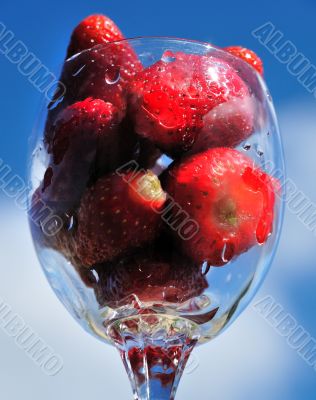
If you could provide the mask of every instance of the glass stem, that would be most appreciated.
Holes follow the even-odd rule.
[[[111,328],[111,336],[119,351],[129,377],[132,387],[135,400],[173,400],[184,369],[191,352],[198,340],[198,331],[195,324],[187,320],[180,318],[172,318],[157,314],[153,315],[142,315],[118,321]]]

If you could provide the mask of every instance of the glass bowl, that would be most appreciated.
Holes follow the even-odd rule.
[[[272,99],[262,77],[246,62],[210,44],[181,39],[144,37],[96,46],[66,60],[61,71],[61,85],[52,99],[46,98],[31,138],[29,216],[31,230],[37,254],[45,274],[56,295],[84,329],[99,339],[118,347],[132,383],[135,399],[173,398],[183,369],[193,347],[214,338],[230,325],[251,301],[269,269],[278,241],[282,219],[283,152]]]

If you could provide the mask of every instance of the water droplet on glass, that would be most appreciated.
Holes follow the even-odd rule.
[[[259,146],[261,145],[257,145],[256,148],[256,152],[259,157],[262,157],[264,153],[261,147]]]
[[[76,226],[76,219],[74,215],[66,215],[67,219],[67,225],[66,227],[68,231],[72,231]]]
[[[202,275],[206,276],[210,269],[210,265],[206,262],[204,262],[202,266],[202,271],[201,269]]]
[[[77,53],[73,55],[66,60],[67,63],[79,57],[80,56],[80,52],[78,53]]]
[[[195,306],[196,304],[197,309],[201,309],[205,308],[210,305],[210,299],[204,294],[200,296],[195,298],[194,300]]]
[[[251,148],[251,144],[247,143],[243,145],[243,149],[246,151],[250,150]]]
[[[222,250],[221,257],[223,262],[226,263],[230,261],[231,257],[229,257],[229,250],[227,244],[225,243]]]
[[[85,65],[82,66],[76,71],[71,75],[74,77],[75,77],[79,75],[82,70],[87,66]]]
[[[47,109],[50,111],[54,109],[64,100],[64,96],[60,96],[59,98],[55,99],[48,104]]]
[[[120,79],[120,71],[118,68],[114,68],[112,69],[107,71],[106,73],[105,80],[107,84],[112,85],[118,83]]]
[[[153,52],[143,52],[139,54],[139,58],[144,66],[146,67],[152,64],[156,61],[152,53]]]
[[[162,56],[161,60],[164,62],[168,63],[173,62],[177,59],[176,58],[173,52],[168,50],[167,51],[166,50]]]
[[[37,157],[42,150],[42,147],[40,146],[38,147],[37,147],[33,150],[32,154],[32,158],[33,158]]]
[[[95,277],[96,283],[100,282],[99,281],[99,276],[96,270],[92,269],[91,271],[94,277]]]

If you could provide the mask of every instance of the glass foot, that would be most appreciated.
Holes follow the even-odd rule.
[[[132,387],[135,400],[173,400],[182,374],[190,354],[198,340],[199,336],[198,329],[196,325],[190,321],[184,319],[162,315],[151,314],[149,315],[139,315],[115,322],[109,329],[110,336],[114,342],[119,351],[129,377]]]

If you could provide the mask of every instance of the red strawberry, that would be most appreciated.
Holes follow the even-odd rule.
[[[121,31],[111,19],[103,15],[98,14],[89,16],[82,20],[74,30],[72,34],[67,54],[67,59],[77,53],[90,48],[96,45],[101,44],[105,44],[111,42],[118,41],[124,39],[124,37]]]
[[[117,106],[120,110],[124,111],[125,106],[124,89],[127,82],[138,72],[143,68],[136,54],[128,42],[110,43],[125,39],[118,27],[107,17],[100,15],[94,15],[83,20],[75,29],[72,35],[68,51],[68,56],[72,56],[82,50],[86,51],[74,57],[65,63],[61,81],[67,86],[66,99],[71,102],[81,100],[87,97],[99,98],[112,103]]]
[[[237,97],[226,102],[220,104],[214,108],[203,117],[203,127],[198,136],[190,152],[191,153],[196,153],[211,148],[224,146],[231,147],[236,147],[241,141],[246,139],[253,132],[253,118],[255,107],[255,101],[251,96],[247,96],[241,99]]]
[[[54,136],[48,153],[52,153],[55,166],[59,164],[69,155],[78,158],[83,156],[89,157],[89,147],[95,152],[100,148],[106,147],[108,152],[108,158],[110,158],[113,147],[118,138],[117,127],[119,122],[118,111],[112,104],[99,99],[88,98],[83,101],[77,102],[63,110],[59,115],[54,128]],[[82,153],[80,156],[77,152]],[[93,156],[90,161],[94,160]],[[73,148],[74,144],[77,147]]]
[[[137,132],[155,143],[162,149],[172,154],[190,149],[198,137],[203,136],[211,137],[214,143],[228,146],[237,144],[251,133],[252,125],[252,110],[238,106],[238,101],[242,102],[250,96],[246,85],[231,66],[226,62],[212,55],[201,56],[176,53],[171,56],[170,52],[163,56],[161,60],[148,68],[138,73],[130,85],[131,116],[134,118]],[[220,105],[227,105],[234,111],[222,117]],[[208,118],[207,124],[204,123],[204,118]],[[218,110],[211,114],[212,110]]]
[[[167,180],[167,190],[174,200],[194,220],[198,223],[199,227],[196,234],[187,240],[182,240],[182,248],[185,253],[198,263],[206,261],[210,264],[216,266],[224,265],[234,257],[246,251],[256,244],[264,244],[273,229],[274,203],[275,196],[273,179],[255,166],[252,160],[236,150],[227,148],[215,148],[187,158],[170,169]]]
[[[122,116],[125,116],[126,102],[126,96],[125,89],[126,85],[134,75],[141,70],[141,65],[136,55],[128,43],[122,42],[117,43],[109,43],[104,46],[100,45],[81,53],[65,62],[60,81],[66,86],[66,92],[62,102],[57,105],[57,110],[75,101],[79,101],[89,97],[98,98],[111,103],[118,108]],[[54,108],[52,103],[49,108]],[[53,115],[57,111],[53,109]]]
[[[153,173],[138,172],[134,174],[130,173],[111,174],[99,179],[96,184],[86,191],[82,199],[78,214],[78,229],[76,238],[77,248],[77,253],[83,265],[88,266],[109,261],[131,249],[136,248],[152,240],[159,231],[161,223],[159,212],[165,202],[165,194],[161,188],[159,180]]]
[[[48,152],[52,154],[52,162],[45,175],[43,189],[46,200],[64,203],[65,207],[77,205],[85,188],[96,175],[101,175],[105,172],[113,169],[125,162],[132,150],[133,138],[129,136],[127,131],[122,131],[119,127],[119,118],[117,109],[110,103],[89,98],[83,101],[75,103],[62,111],[59,115],[53,130],[52,139],[48,146]]]
[[[99,278],[95,288],[96,295],[99,302],[102,306],[108,306],[115,307],[130,303],[132,294],[137,296],[140,301],[160,303],[164,302],[177,303],[181,303],[201,294],[208,285],[200,269],[182,257],[175,254],[164,257],[161,254],[150,251],[145,251],[121,260],[111,265],[101,265],[95,268]]]
[[[231,47],[227,47],[223,50],[229,51],[228,52],[237,57],[248,63],[250,65],[255,68],[260,75],[263,75],[263,65],[262,61],[256,53],[251,50],[248,49],[240,46],[229,46]]]
[[[89,97],[91,97],[109,102],[116,106],[120,113],[121,118],[125,117],[126,105],[126,85],[134,75],[142,69],[142,65],[133,49],[127,41],[113,43],[109,43],[114,40],[123,39],[122,35],[118,28],[107,17],[99,16],[92,16],[83,21],[74,31],[71,40],[68,51],[68,55],[74,55],[65,62],[60,80],[66,87],[65,95],[60,99],[56,93],[56,98],[50,103],[48,117],[45,130],[46,141],[50,140],[49,134],[51,126],[54,122],[60,110],[77,101],[81,101]],[[91,49],[91,43],[97,44]],[[85,50],[74,56],[79,50]]]

